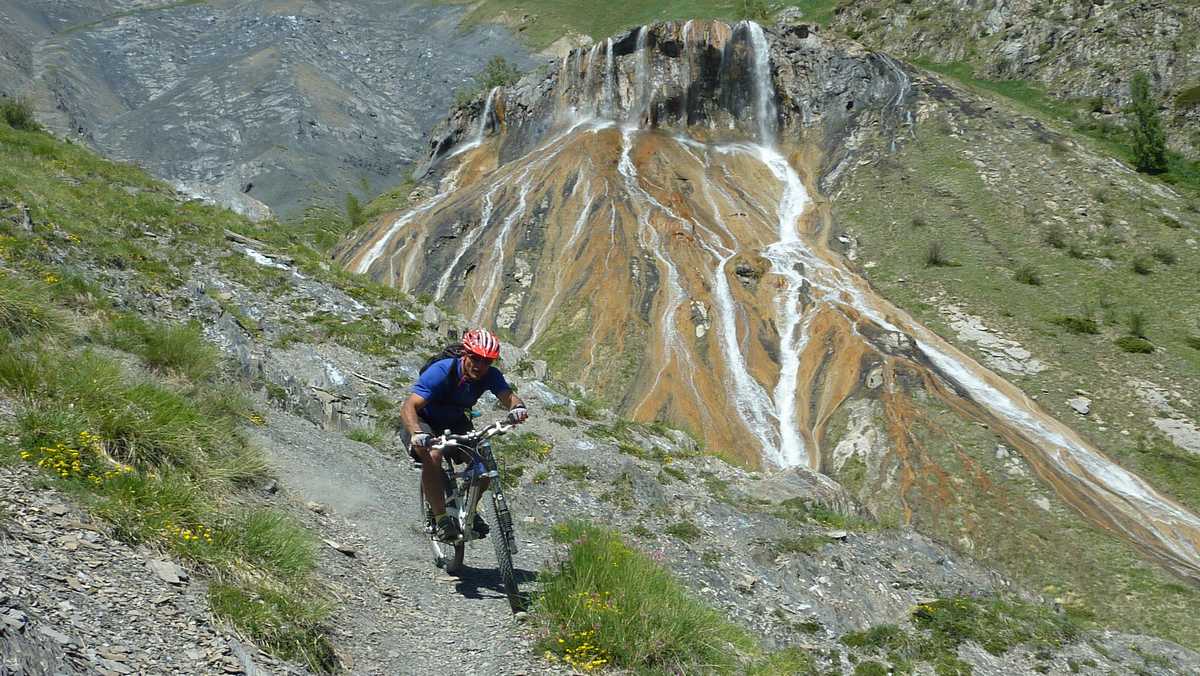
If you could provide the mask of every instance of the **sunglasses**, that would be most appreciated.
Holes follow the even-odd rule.
[[[472,354],[467,354],[466,357],[473,363],[486,366],[491,364],[496,360],[489,358],[482,357]]]

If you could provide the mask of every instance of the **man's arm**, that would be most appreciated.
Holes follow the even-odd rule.
[[[420,395],[413,393],[402,403],[401,418],[402,423],[408,432],[410,436],[415,435],[421,432],[417,411],[424,407],[427,402],[425,398]]]
[[[518,407],[525,408],[524,402],[510,389],[506,389],[500,393],[497,397],[501,404],[510,410]]]
[[[510,412],[508,418],[511,423],[523,423],[528,417],[528,411],[523,401],[510,389],[504,389],[497,397],[501,404],[507,407]]]

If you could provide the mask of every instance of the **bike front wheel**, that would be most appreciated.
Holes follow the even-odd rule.
[[[434,565],[443,569],[448,573],[453,573],[462,568],[465,552],[465,543],[452,544],[443,542],[436,538],[436,524],[431,510],[425,496],[423,482],[418,481],[418,493],[419,519],[425,526],[424,530],[430,538]]]
[[[511,524],[511,518],[505,509],[503,513],[495,494],[493,494],[493,514],[495,518],[496,530],[492,536],[499,571],[511,609],[515,613],[524,610],[525,604],[524,599],[521,595],[512,561],[512,544],[514,536]]]

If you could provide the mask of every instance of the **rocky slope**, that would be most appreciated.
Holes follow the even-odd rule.
[[[1045,3],[1034,0],[961,1],[919,0],[904,2],[861,0],[840,5],[830,26],[899,57],[969,63],[981,78],[1030,80],[1045,87],[1054,96],[1070,99],[1100,99],[1092,107],[1102,118],[1118,111],[1130,101],[1129,82],[1135,72],[1146,72],[1163,104],[1166,122],[1172,130],[1170,144],[1194,157],[1200,155],[1200,72],[1200,9],[1194,3],[1165,0],[1118,0]]]
[[[457,89],[468,85],[490,57],[501,54],[523,65],[523,51],[504,29],[492,25],[460,33],[457,26],[460,8],[411,2],[188,2],[167,4],[145,0],[43,3],[14,0],[0,5],[0,94],[32,96],[43,122],[57,133],[81,139],[109,157],[134,163],[189,190],[259,218],[270,209],[287,218],[314,204],[341,205],[347,191],[366,198],[402,181],[415,157],[413,152],[429,127],[442,116]]]
[[[127,266],[69,236],[82,224],[68,219],[42,220],[37,188],[5,188],[3,275],[28,276],[31,270],[83,277],[119,307],[159,321],[200,320],[207,336],[229,356],[229,368],[270,407],[261,425],[248,424],[247,431],[266,453],[279,479],[258,487],[260,501],[292,512],[332,544],[322,551],[318,571],[338,604],[328,627],[342,667],[353,673],[423,673],[444,667],[447,650],[465,656],[464,673],[561,673],[531,649],[545,631],[535,613],[523,624],[512,621],[486,546],[471,548],[463,575],[448,578],[430,564],[423,538],[409,516],[416,477],[389,442],[396,405],[425,355],[468,321],[324,269],[315,256],[252,239],[272,234],[223,214],[214,223],[238,230],[206,245],[183,233],[143,232],[144,257]],[[562,549],[550,537],[551,526],[573,517],[606,523],[676,572],[693,592],[777,646],[800,646],[823,674],[937,659],[969,666],[978,674],[1023,672],[1187,673],[1200,668],[1200,656],[1161,640],[1105,631],[1043,635],[1032,617],[1055,617],[1038,595],[907,528],[886,527],[866,517],[853,497],[821,475],[799,467],[785,472],[750,472],[698,453],[693,441],[675,429],[630,423],[556,392],[537,379],[544,365],[510,345],[503,365],[534,410],[528,442],[500,448],[522,549],[517,561],[530,592],[538,589],[532,573],[552,566]],[[184,581],[172,565],[147,566],[163,554],[127,548],[34,467],[4,468],[0,583],[4,597],[0,641],[5,669],[30,671],[30,658],[63,671],[86,669],[107,673],[296,672],[214,629],[198,599],[206,582],[196,570]],[[910,633],[914,606],[999,593],[1020,613],[1004,620],[1018,639],[998,644],[977,634],[961,637],[941,654],[905,655],[853,633],[891,623]],[[154,262],[176,256],[196,262],[165,279]],[[0,396],[0,417],[6,425],[24,404]],[[112,185],[120,200],[134,201],[135,185]],[[466,640],[444,633],[446,625],[472,628]]]

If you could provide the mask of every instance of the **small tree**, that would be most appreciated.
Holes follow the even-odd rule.
[[[352,193],[347,193],[346,198],[346,212],[349,223],[352,228],[357,228],[365,222],[363,210],[357,197]]]
[[[1132,137],[1135,166],[1138,171],[1153,174],[1162,173],[1167,170],[1166,139],[1160,118],[1157,105],[1151,95],[1148,77],[1142,72],[1135,74],[1131,82],[1132,101],[1125,111]]]
[[[498,86],[507,86],[520,80],[521,72],[515,65],[511,64],[502,56],[495,56],[487,63],[483,72],[477,79],[480,84],[486,91]]]
[[[755,21],[760,24],[768,24],[772,22],[774,17],[774,10],[770,3],[766,0],[741,0],[738,7],[738,19]]]

